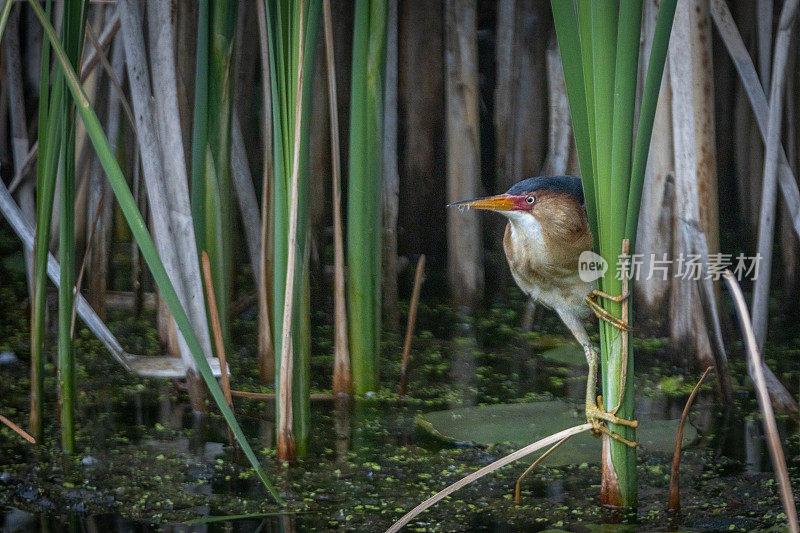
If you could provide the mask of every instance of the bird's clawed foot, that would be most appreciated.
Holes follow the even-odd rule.
[[[628,440],[610,430],[606,424],[610,423],[617,424],[634,428],[638,427],[638,420],[629,421],[615,416],[619,405],[610,411],[605,411],[602,396],[595,396],[598,367],[598,357],[588,341],[584,344],[584,349],[587,359],[589,370],[587,378],[585,408],[586,420],[592,426],[591,433],[598,437],[604,434],[630,447],[636,447],[636,443]]]
[[[629,292],[625,292],[618,296],[613,296],[595,289],[590,292],[585,298],[586,303],[598,318],[621,330],[628,331],[631,329],[628,323],[610,313],[601,306],[598,302],[600,297],[612,300],[616,302],[624,302],[629,296]]]
[[[634,428],[638,427],[638,421],[634,420],[632,421],[619,418],[615,414],[606,411],[602,406],[602,397],[598,397],[596,405],[587,401],[586,410],[586,414],[587,422],[592,425],[591,433],[598,437],[604,434],[630,447],[636,447],[637,444],[626,439],[610,430],[604,423],[611,423],[623,425]]]

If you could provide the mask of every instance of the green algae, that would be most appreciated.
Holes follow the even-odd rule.
[[[382,344],[382,386],[373,396],[339,408],[331,402],[315,402],[312,408],[313,445],[308,456],[291,465],[276,463],[273,445],[274,409],[272,403],[236,399],[236,412],[250,441],[259,443],[261,461],[275,479],[295,516],[241,519],[254,529],[264,520],[266,530],[326,530],[381,531],[425,498],[517,448],[514,437],[494,438],[479,446],[453,446],[453,442],[421,437],[414,420],[439,410],[556,400],[573,412],[572,425],[582,422],[579,406],[569,403],[582,395],[586,366],[576,358],[572,366],[544,355],[564,344],[568,334],[554,316],[545,315],[538,332],[522,333],[518,327],[525,301],[512,297],[491,305],[468,321],[445,303],[421,304],[412,352],[408,398],[398,398],[397,389],[401,335],[387,333]],[[77,456],[65,459],[58,451],[54,365],[47,365],[47,434],[39,452],[34,450],[9,430],[0,428],[0,515],[14,507],[55,522],[67,517],[88,517],[100,524],[104,515],[132,521],[141,529],[221,516],[267,514],[277,512],[235,449],[227,445],[224,422],[215,410],[196,418],[189,410],[185,390],[169,382],[138,378],[125,373],[80,323],[76,329],[76,353],[79,390]],[[642,497],[637,516],[620,518],[598,507],[600,475],[595,452],[584,460],[537,468],[522,486],[522,505],[513,504],[513,484],[530,462],[520,461],[469,485],[418,518],[413,530],[605,530],[610,526],[589,526],[619,520],[641,529],[766,529],[783,525],[776,488],[768,471],[768,459],[757,434],[749,443],[758,458],[755,464],[746,457],[742,421],[755,412],[755,402],[743,384],[737,390],[738,403],[730,421],[722,425],[712,383],[704,387],[691,417],[702,429],[703,438],[684,450],[682,466],[682,516],[673,518],[664,512],[670,459],[645,444],[638,457]],[[0,348],[14,353],[19,361],[0,368],[0,395],[4,414],[24,425],[28,410],[28,344],[24,278],[0,266],[0,324]],[[682,376],[683,384],[693,385],[698,376],[671,365],[666,339],[633,339],[637,355],[636,385],[643,404],[653,406],[637,416],[645,427],[656,413],[679,414],[685,400],[682,385],[666,398],[659,386],[666,377]],[[256,322],[254,309],[245,310],[232,324],[234,343],[229,356],[234,386],[245,390],[270,391],[258,379],[255,357]],[[109,325],[126,348],[144,354],[160,354],[152,310],[137,319],[122,311],[110,312]],[[312,383],[315,392],[329,391],[332,350],[329,312],[324,307],[314,315]],[[771,338],[767,348],[776,370],[796,390],[798,343],[788,335]],[[800,483],[800,439],[793,421],[780,418],[793,483]],[[746,384],[743,359],[731,358],[731,368],[739,383]],[[458,356],[463,356],[473,370],[465,377],[454,374]],[[0,237],[0,256],[6,251]]]

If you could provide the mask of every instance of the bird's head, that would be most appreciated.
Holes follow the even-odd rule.
[[[456,202],[449,205],[465,209],[471,208],[495,211],[509,218],[511,232],[506,233],[515,249],[530,251],[535,248],[547,250],[549,261],[559,261],[564,264],[577,265],[577,258],[576,254],[592,248],[592,236],[587,219],[581,180],[575,177],[560,176],[556,177],[533,177],[519,182],[502,194],[478,199]]]
[[[554,222],[566,215],[580,215],[583,211],[584,198],[580,178],[566,176],[556,177],[535,177],[526,179],[515,184],[503,194],[477,199],[454,202],[447,207],[471,208],[495,211],[500,213],[512,220],[523,220],[527,215],[532,215],[541,222],[550,220]]]

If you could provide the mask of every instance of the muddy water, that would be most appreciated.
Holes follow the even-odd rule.
[[[585,365],[545,355],[564,342],[566,333],[554,319],[544,316],[531,334],[519,330],[524,303],[510,297],[474,317],[462,317],[445,305],[422,305],[412,358],[410,397],[401,402],[394,392],[399,372],[399,337],[387,335],[383,347],[382,388],[369,397],[342,403],[314,402],[311,415],[312,435],[307,456],[292,465],[277,464],[274,454],[274,405],[238,399],[235,408],[250,442],[289,503],[285,510],[274,506],[238,451],[228,444],[223,419],[213,411],[198,417],[189,410],[185,392],[170,382],[140,379],[122,372],[86,330],[77,332],[79,454],[67,459],[58,452],[54,367],[47,365],[47,434],[42,447],[36,450],[5,428],[0,429],[0,520],[4,531],[297,531],[326,530],[381,531],[424,498],[526,443],[509,443],[486,446],[454,446],[428,435],[414,424],[417,414],[471,405],[559,399],[579,405],[584,388]],[[413,530],[455,531],[748,530],[778,527],[784,522],[754,399],[744,377],[745,367],[735,355],[731,365],[737,385],[737,405],[723,407],[716,402],[713,383],[704,387],[690,418],[701,436],[684,450],[681,476],[683,511],[675,516],[665,512],[671,456],[644,449],[639,455],[640,508],[627,514],[598,507],[600,472],[597,463],[582,461],[566,466],[538,468],[524,481],[521,505],[512,503],[514,483],[530,462],[524,460],[487,476],[421,515],[412,525]],[[649,338],[635,341],[638,418],[643,425],[655,417],[677,418],[698,375],[671,366],[665,340]],[[0,309],[0,350],[11,355],[0,356],[0,408],[5,415],[24,424],[28,410],[27,324],[22,310],[7,302]],[[230,353],[234,387],[261,391],[254,366],[255,314],[247,311],[234,327],[239,344]],[[140,353],[159,353],[151,316],[137,321],[119,314],[111,324],[125,346],[135,346]],[[315,315],[313,385],[318,393],[328,388],[332,360],[328,316]],[[770,365],[796,391],[798,347],[788,338],[766,350],[775,355]],[[795,420],[780,418],[793,485],[800,486],[800,448]],[[2,286],[5,297],[21,288]]]

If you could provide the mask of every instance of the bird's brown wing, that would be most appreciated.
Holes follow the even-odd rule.
[[[577,269],[579,256],[583,251],[592,249],[593,242],[584,206],[568,195],[554,194],[541,199],[540,203],[534,211],[534,215],[540,222],[550,263],[553,268],[565,269],[573,271]]]

